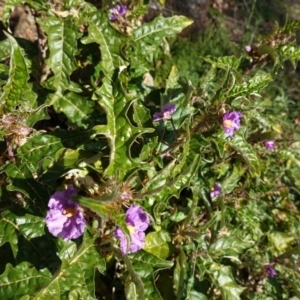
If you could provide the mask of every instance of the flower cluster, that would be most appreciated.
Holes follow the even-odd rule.
[[[226,112],[223,117],[223,127],[226,135],[230,137],[232,137],[234,132],[238,130],[240,127],[240,118],[243,116],[242,113],[234,111],[230,112]]]
[[[220,183],[218,182],[216,182],[211,190],[210,195],[211,199],[213,199],[220,195],[221,193],[222,195],[222,188]]]
[[[148,217],[147,213],[143,211],[140,207],[135,205],[131,205],[126,213],[126,224],[128,229],[130,233],[130,237],[131,243],[129,248],[127,245],[127,240],[125,235],[123,231],[117,226],[115,233],[116,238],[120,239],[120,245],[121,251],[123,255],[136,252],[140,250],[144,246],[145,240],[145,231],[148,227],[150,223],[149,217]]]
[[[127,7],[124,5],[116,5],[116,6],[109,10],[110,14],[110,18],[109,16],[110,21],[114,21],[125,15],[127,11]]]
[[[65,190],[55,192],[51,197],[48,204],[49,210],[46,217],[46,224],[50,233],[57,237],[61,237],[65,240],[71,239],[75,239],[81,236],[85,229],[86,225],[86,221],[83,215],[83,213],[79,208],[78,204],[72,201],[69,197],[76,195],[77,191],[73,185],[68,185],[67,189]]]
[[[153,117],[153,121],[166,120],[171,119],[171,115],[176,111],[176,105],[171,103],[170,103],[163,105],[161,112],[158,112],[154,113]]]

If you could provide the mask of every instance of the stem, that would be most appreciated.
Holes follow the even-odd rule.
[[[170,120],[174,130],[175,137],[177,140],[177,133],[173,119],[171,118]]]
[[[254,0],[252,4],[250,15],[247,21],[247,26],[249,26],[251,22],[254,12],[254,11],[256,4],[257,0]]]
[[[218,203],[220,208],[221,214],[221,223],[220,225],[222,229],[225,225],[225,210],[224,197],[222,196],[220,197],[219,198]]]

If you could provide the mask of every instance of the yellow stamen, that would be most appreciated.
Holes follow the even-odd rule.
[[[77,209],[73,208],[68,208],[63,210],[63,214],[67,216],[69,218],[75,216],[77,212]]]
[[[127,225],[127,227],[130,233],[134,233],[135,231],[135,227],[130,225]]]
[[[230,120],[228,119],[223,122],[224,126],[230,128],[231,127],[233,122]]]

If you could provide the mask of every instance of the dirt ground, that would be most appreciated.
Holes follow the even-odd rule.
[[[236,41],[241,40],[245,28],[256,22],[258,18],[262,18],[261,30],[268,30],[275,22],[284,23],[286,19],[300,20],[300,0],[167,0],[164,7],[160,5],[158,0],[149,0],[149,9],[144,19],[146,22],[150,21],[156,16],[162,13],[164,16],[179,15],[184,15],[194,20],[194,22],[190,27],[183,31],[182,36],[187,36],[199,32],[203,32],[213,17],[212,9],[222,15],[226,26],[232,35],[231,40]],[[23,38],[35,42],[38,38],[38,27],[35,18],[35,12],[27,6],[15,8],[10,17],[9,24],[10,30],[15,37]],[[48,0],[56,10],[60,10],[59,0]],[[0,0],[0,19],[1,17],[5,0]],[[8,29],[2,24],[1,29]],[[125,0],[120,2],[126,2],[130,3],[131,1]],[[91,4],[96,1],[90,0]],[[3,33],[0,37],[4,38]],[[98,6],[100,1],[97,1]]]

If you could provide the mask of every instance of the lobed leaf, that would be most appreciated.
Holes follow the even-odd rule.
[[[8,264],[4,273],[0,277],[0,299],[21,299],[25,299],[24,296],[30,296],[35,294],[35,292],[42,288],[46,283],[50,281],[51,277],[51,273],[46,269],[38,271],[27,262],[23,262],[15,267],[11,266],[13,265]]]
[[[241,300],[240,296],[241,294],[245,289],[237,284],[233,277],[231,269],[231,267],[222,265],[218,265],[217,263],[213,263],[210,268],[210,276],[213,280],[214,281],[216,286],[220,289],[224,299],[233,300]]]
[[[31,93],[30,88],[27,84],[29,77],[29,70],[22,50],[13,36],[12,36],[7,33],[5,33],[10,43],[11,49],[10,61],[9,78],[6,84],[3,89],[3,92],[0,98],[0,102],[4,102],[4,107],[6,111],[10,111],[16,108],[20,104],[22,99],[23,99],[24,93]]]
[[[219,257],[217,258],[226,257],[233,257],[237,258],[246,250],[250,248],[254,245],[254,242],[249,235],[246,236],[242,238],[239,237],[237,233],[233,231],[230,236],[223,236],[217,239],[214,243],[210,245],[209,250],[210,253],[212,257]]]
[[[71,242],[65,243],[60,251],[59,255],[62,261],[62,265],[61,266],[54,275],[35,295],[36,298],[51,299],[57,299],[68,298],[70,292],[81,299],[88,299],[95,300],[95,290],[94,281],[95,271],[97,268],[100,272],[104,272],[105,268],[105,260],[97,251],[94,244],[95,237],[90,237],[86,234],[81,245],[78,249],[75,243]]]
[[[133,30],[132,34],[134,42],[154,44],[161,43],[162,37],[166,37],[174,35],[181,32],[184,28],[192,24],[191,20],[183,16],[174,16],[169,18],[165,18],[161,16],[159,16],[149,23],[145,23],[141,26]]]
[[[151,128],[145,128],[133,126],[127,116],[132,100],[126,97],[123,92],[117,93],[113,92],[113,88],[109,82],[106,79],[103,85],[97,92],[101,97],[101,101],[99,103],[105,111],[107,116],[107,125],[99,125],[94,127],[93,129],[97,135],[103,135],[107,137],[110,150],[110,161],[109,165],[105,171],[106,176],[114,174],[120,177],[120,179],[124,177],[127,172],[139,166],[130,156],[130,149],[136,138],[141,134],[155,131]]]
[[[53,78],[51,78],[51,84],[55,90],[57,90],[60,94],[68,88],[70,84],[70,76],[72,72],[76,67],[76,63],[75,56],[78,52],[77,47],[77,41],[82,35],[79,31],[78,27],[74,25],[70,18],[63,19],[50,16],[42,19],[39,19],[38,22],[41,27],[48,37],[49,57],[46,62],[49,67],[50,67],[54,74]]]
[[[260,163],[258,158],[255,152],[251,146],[246,142],[241,134],[236,133],[233,139],[229,140],[229,144],[233,149],[237,151],[240,156],[244,159],[250,169],[251,172],[259,176],[260,172]]]
[[[152,232],[147,234],[145,238],[145,243],[144,248],[143,246],[144,251],[148,252],[162,259],[166,259],[169,255],[169,247],[168,242],[172,242],[168,232],[166,231],[159,231],[157,232]]]

